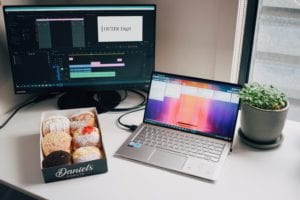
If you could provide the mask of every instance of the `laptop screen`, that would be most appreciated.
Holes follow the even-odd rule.
[[[232,141],[235,129],[239,106],[239,99],[238,94],[241,88],[241,86],[234,84],[215,81],[189,77],[156,72],[153,72],[152,79],[146,108],[143,122],[167,127],[192,133],[204,135],[229,141]]]

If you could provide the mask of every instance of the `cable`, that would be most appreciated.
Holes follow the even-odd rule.
[[[138,91],[133,90],[129,90],[129,91],[134,93],[141,97],[142,99],[142,101],[138,104],[132,107],[122,108],[118,108],[110,109],[109,111],[115,112],[119,112],[128,111],[139,108],[145,105],[146,101],[146,99],[147,99],[145,95]],[[127,97],[127,93],[126,91],[126,95],[125,99]]]
[[[127,98],[128,94],[127,90],[124,90],[124,95],[125,96],[121,97],[120,103],[121,102],[123,101]]]
[[[24,103],[17,107],[13,112],[5,121],[0,127],[0,129],[4,128],[5,126],[17,112],[22,108],[34,102],[32,99],[31,101],[30,101],[26,103]]]
[[[144,107],[142,108],[141,108],[133,110],[130,111],[125,113],[118,117],[117,121],[118,125],[122,126],[127,129],[128,129],[132,132],[135,131],[138,126],[133,124],[129,125],[130,124],[126,124],[122,122],[121,121],[122,118],[127,115],[138,111],[143,110],[146,108]]]
[[[15,109],[11,115],[0,125],[0,129],[4,128],[6,125],[19,110],[28,105],[33,103],[37,103],[44,100],[54,96],[56,96],[56,94],[54,95],[55,94],[51,94],[47,95],[40,95],[31,99],[28,102],[27,100],[25,101]]]

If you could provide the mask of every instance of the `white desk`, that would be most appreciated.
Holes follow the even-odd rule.
[[[252,200],[256,199],[291,200],[300,198],[300,123],[288,121],[283,131],[285,139],[282,145],[277,149],[262,151],[251,148],[241,143],[236,135],[233,151],[229,156],[218,181],[214,183],[209,183],[199,179],[115,157],[114,153],[131,133],[116,127],[116,120],[120,113],[108,113],[99,115],[108,162],[108,173],[45,184],[39,166],[39,124],[41,112],[55,109],[55,100],[48,100],[38,104],[26,107],[17,114],[5,128],[0,131],[0,179],[4,180],[49,199],[57,200],[62,199],[99,199],[108,200],[113,199],[117,200],[126,199],[150,200],[201,199],[219,200],[224,199]],[[141,111],[124,118],[132,123],[141,123],[143,112]],[[131,104],[135,99],[127,99],[125,104]]]

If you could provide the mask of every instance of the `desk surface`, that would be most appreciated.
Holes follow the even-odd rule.
[[[114,153],[130,134],[116,125],[116,119],[122,113],[108,113],[99,115],[108,162],[108,173],[45,184],[42,177],[39,160],[39,125],[41,112],[56,109],[54,100],[48,100],[38,104],[26,107],[16,115],[6,127],[0,131],[0,153],[1,157],[0,172],[0,179],[4,180],[48,199],[73,199],[103,199],[107,200],[134,199],[152,200],[157,199],[208,199],[212,200],[229,199],[241,199],[245,200],[262,199],[285,199],[294,200],[299,199],[300,193],[300,123],[287,120],[283,133],[285,138],[283,144],[277,149],[263,151],[254,149],[243,144],[236,134],[234,142],[233,151],[228,157],[218,181],[211,183],[203,180],[143,164],[115,157]],[[123,121],[138,124],[142,121],[143,110],[128,116]],[[132,104],[137,101],[132,97],[124,101],[124,106]]]

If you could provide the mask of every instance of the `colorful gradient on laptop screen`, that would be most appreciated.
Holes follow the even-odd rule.
[[[209,135],[227,140],[232,140],[235,128],[237,115],[239,106],[239,102],[238,93],[240,89],[240,86],[236,85],[211,81],[198,80],[179,79],[179,78],[163,74],[154,74],[148,99],[147,106],[145,113],[144,121],[153,124],[158,124],[177,129],[207,135]]]

